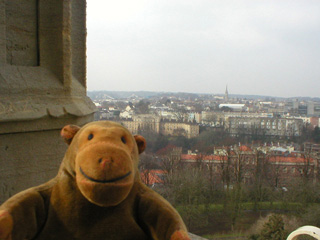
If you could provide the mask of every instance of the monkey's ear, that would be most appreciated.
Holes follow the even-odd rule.
[[[135,135],[134,137],[136,141],[138,148],[139,154],[140,154],[145,150],[146,146],[146,142],[145,138],[140,135]]]
[[[73,138],[78,131],[79,131],[80,127],[75,125],[67,125],[61,130],[60,134],[61,136],[68,145],[70,145],[72,141]]]

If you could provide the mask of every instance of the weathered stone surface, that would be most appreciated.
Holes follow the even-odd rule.
[[[38,66],[38,49],[37,14],[37,0],[11,0],[5,2],[6,22],[6,54],[7,64],[21,66]]]
[[[59,137],[59,130],[50,130],[46,131],[29,132],[16,134],[4,134],[0,135],[0,159],[1,163],[0,174],[0,204],[12,195],[29,187],[40,184],[53,177],[57,174],[57,170],[61,162],[66,148],[66,144],[62,140],[58,141]]]
[[[68,1],[60,0],[0,0],[0,203],[13,194],[31,186],[45,182],[56,174],[66,148],[59,135],[60,129],[67,124],[73,124],[82,125],[92,120],[95,107],[86,94],[86,0],[72,0]]]
[[[9,97],[0,97],[0,122],[20,121],[33,120],[47,117],[62,118],[62,117],[75,116],[79,117],[84,116],[91,114],[95,111],[95,106],[92,104],[90,99],[85,96],[82,97],[78,96],[74,97],[66,96],[51,96],[53,97],[34,95],[35,96],[21,95],[23,96]],[[8,130],[2,130],[0,126],[0,133],[4,133]]]

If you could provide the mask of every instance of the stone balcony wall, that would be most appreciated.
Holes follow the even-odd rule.
[[[93,120],[95,106],[86,95],[86,0],[29,0],[0,0],[0,204],[14,194],[29,187],[43,183],[56,175],[66,149],[66,146],[60,138],[60,130],[64,125],[71,124],[82,125]]]

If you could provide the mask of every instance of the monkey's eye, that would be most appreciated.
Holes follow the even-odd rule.
[[[122,138],[121,136],[121,141],[125,144],[126,144],[126,140],[124,136]]]
[[[92,133],[88,135],[88,140],[89,140],[93,139],[94,135]]]

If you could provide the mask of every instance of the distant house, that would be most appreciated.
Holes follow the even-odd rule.
[[[142,114],[138,115],[134,115],[131,119],[123,119],[117,120],[132,132],[134,134],[136,134],[145,131],[150,131],[161,134],[165,135],[178,136],[182,135],[188,138],[198,137],[199,133],[199,125],[194,122],[189,122],[173,121],[162,119],[161,117],[150,114]]]
[[[272,152],[268,152],[268,154],[258,154],[256,148],[254,150],[247,146],[240,146],[238,147],[216,149],[214,154],[208,155],[197,153],[189,154],[181,154],[181,164],[185,167],[200,167],[208,170],[208,174],[213,174],[214,178],[217,183],[222,181],[222,175],[225,170],[226,165],[228,165],[231,172],[234,173],[240,166],[242,173],[244,183],[253,183],[257,165],[263,166],[265,172],[271,183],[276,187],[284,187],[294,179],[302,177],[306,177],[317,182],[318,160],[312,156],[304,153],[290,152],[283,148],[274,148]]]
[[[120,113],[120,118],[125,119],[132,118],[133,114],[133,111],[132,110],[126,111],[128,110],[124,111]]]
[[[280,118],[272,117],[274,118],[266,117],[229,117],[225,123],[225,129],[232,135],[247,134],[251,135],[254,134],[258,135],[279,136],[283,136],[288,137],[295,136],[299,136],[302,134],[302,130],[304,125],[302,119],[288,118]]]

